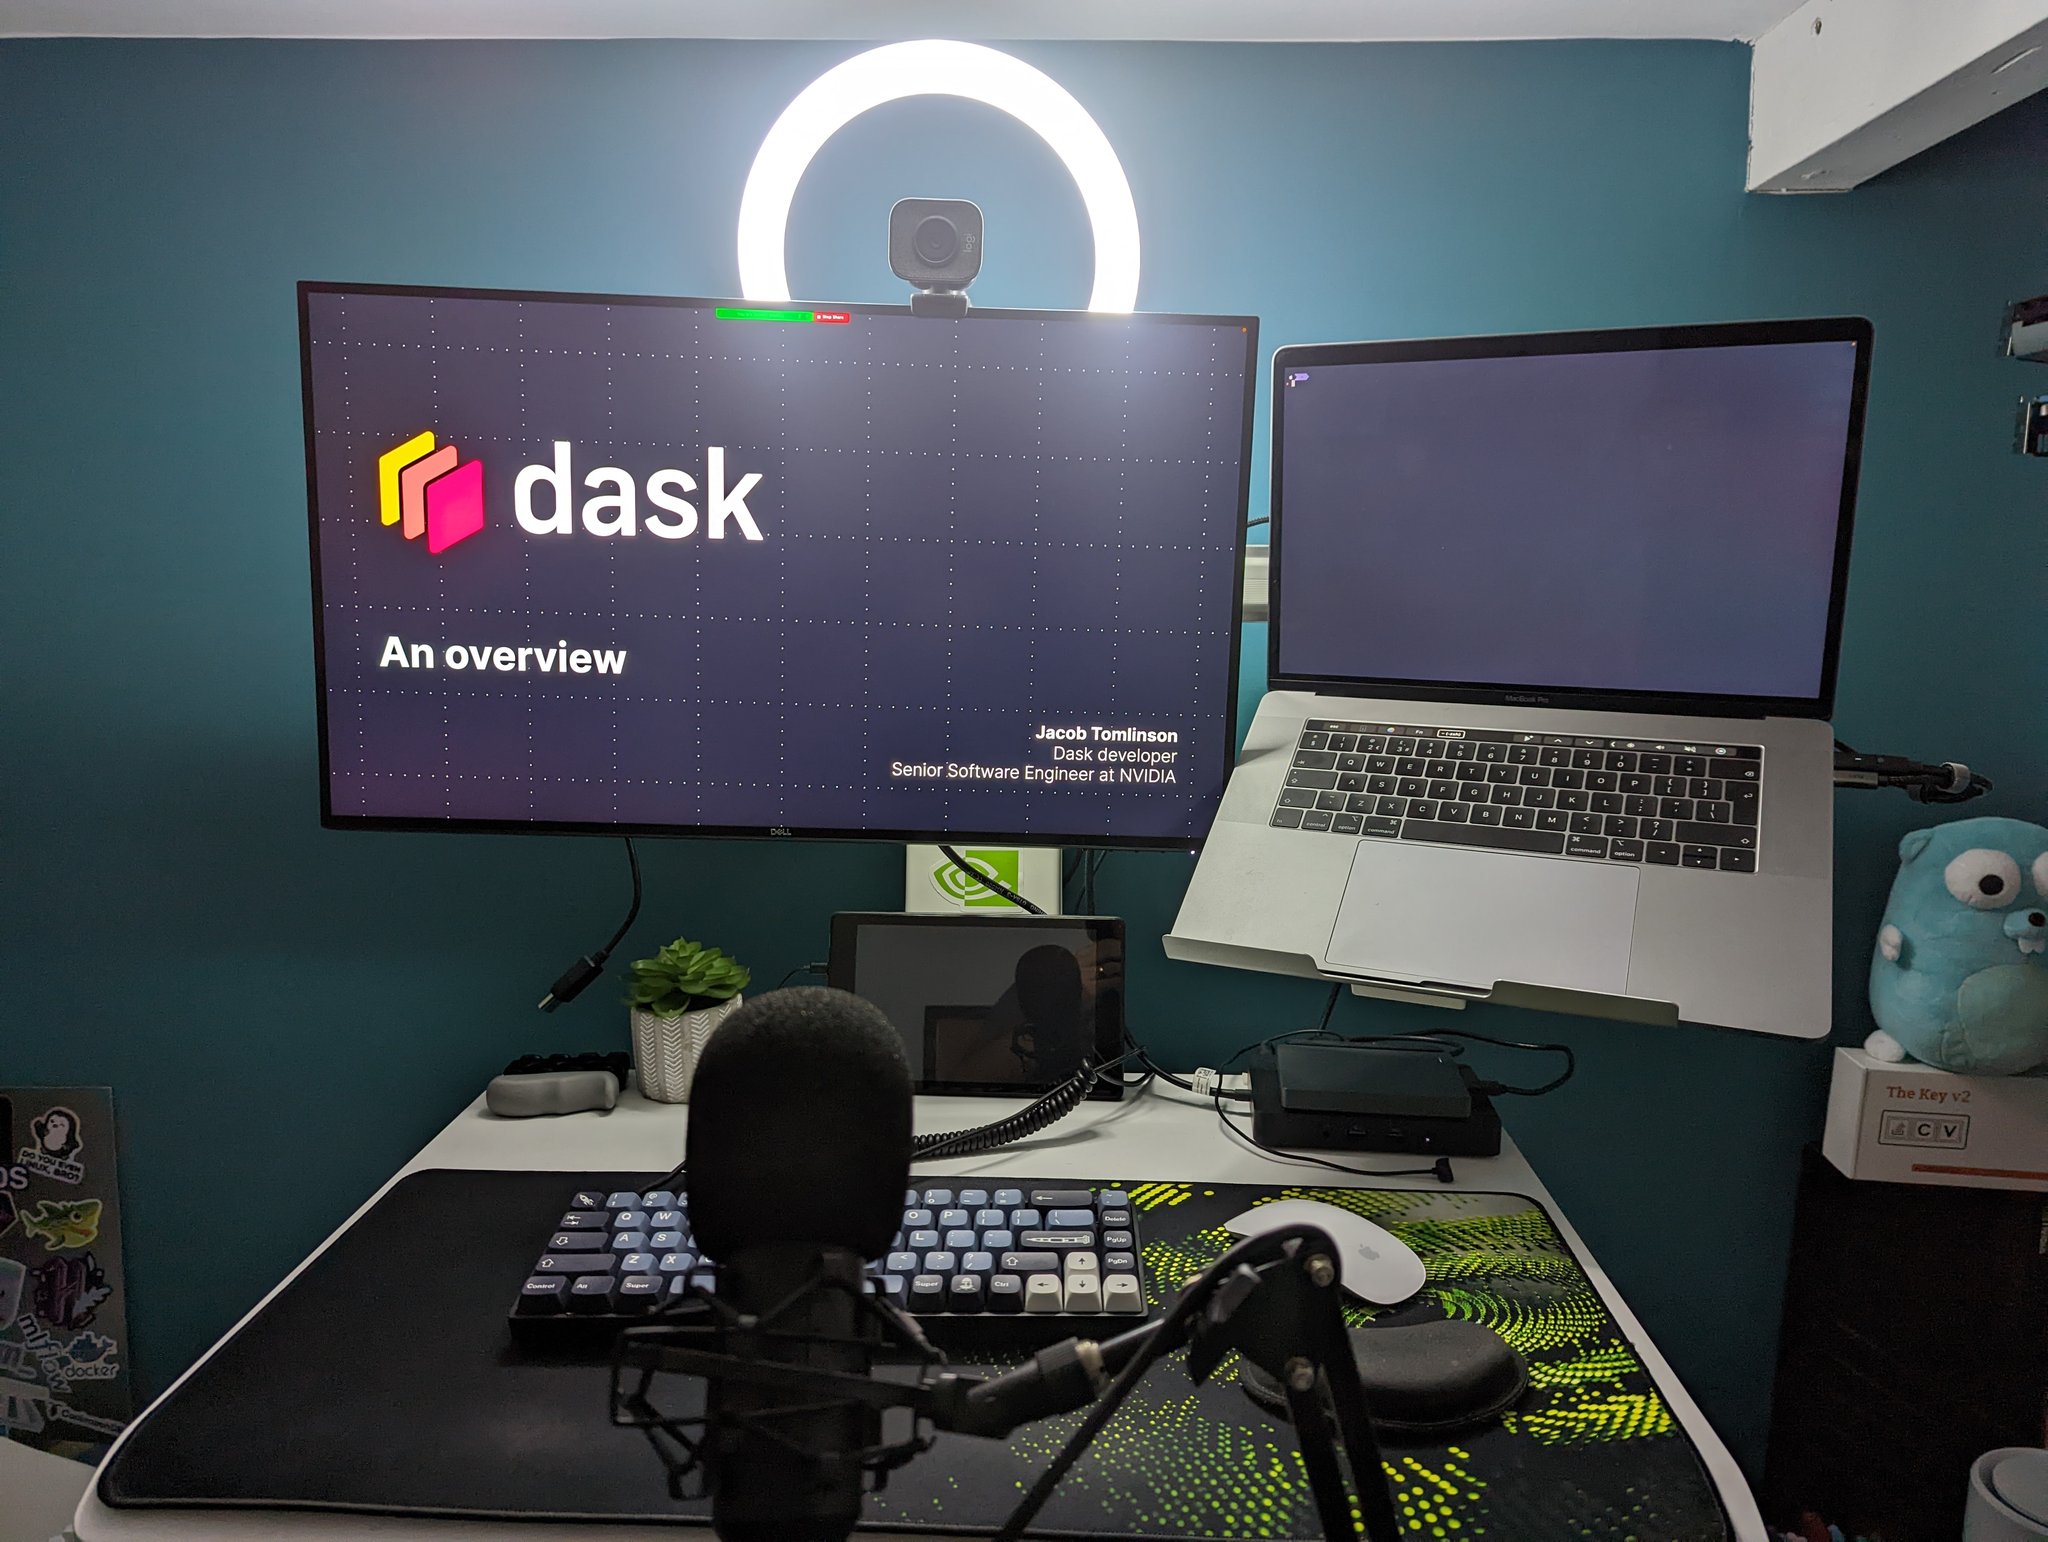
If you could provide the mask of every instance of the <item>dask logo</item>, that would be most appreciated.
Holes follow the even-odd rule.
[[[484,526],[483,468],[479,460],[461,461],[455,444],[437,445],[435,433],[426,430],[382,454],[377,462],[380,520],[383,525],[401,524],[406,540],[425,536],[428,552],[438,554],[479,532]]]

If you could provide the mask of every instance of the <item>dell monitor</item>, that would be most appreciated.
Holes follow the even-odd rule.
[[[956,321],[887,306],[747,306],[702,300],[304,283],[299,292],[324,822],[341,827],[987,840],[1045,845],[1194,847],[1208,830],[1232,759],[1241,571],[1257,327],[1254,318],[980,310]]]

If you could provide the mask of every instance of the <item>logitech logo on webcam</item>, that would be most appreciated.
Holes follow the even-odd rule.
[[[484,523],[483,467],[479,460],[462,461],[455,444],[438,444],[434,432],[425,430],[380,455],[377,463],[380,524],[400,524],[407,541],[425,537],[428,553],[439,554],[482,530]]]

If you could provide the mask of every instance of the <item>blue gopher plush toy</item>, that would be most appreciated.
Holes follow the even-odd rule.
[[[1978,818],[1911,832],[1900,842],[1901,868],[1891,891],[1870,974],[1870,1001],[1879,1029],[1866,1040],[1865,1049],[1876,1058],[1896,1062],[1907,1057],[1962,1074],[2022,1073],[2048,1061],[2048,828],[2008,818]]]

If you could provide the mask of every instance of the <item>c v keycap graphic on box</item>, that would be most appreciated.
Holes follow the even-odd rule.
[[[431,429],[411,437],[378,457],[379,514],[382,525],[401,524],[404,537],[409,541],[425,535],[428,552],[438,554],[482,530],[484,523],[483,466],[479,460],[462,461],[455,444],[438,445]]]

